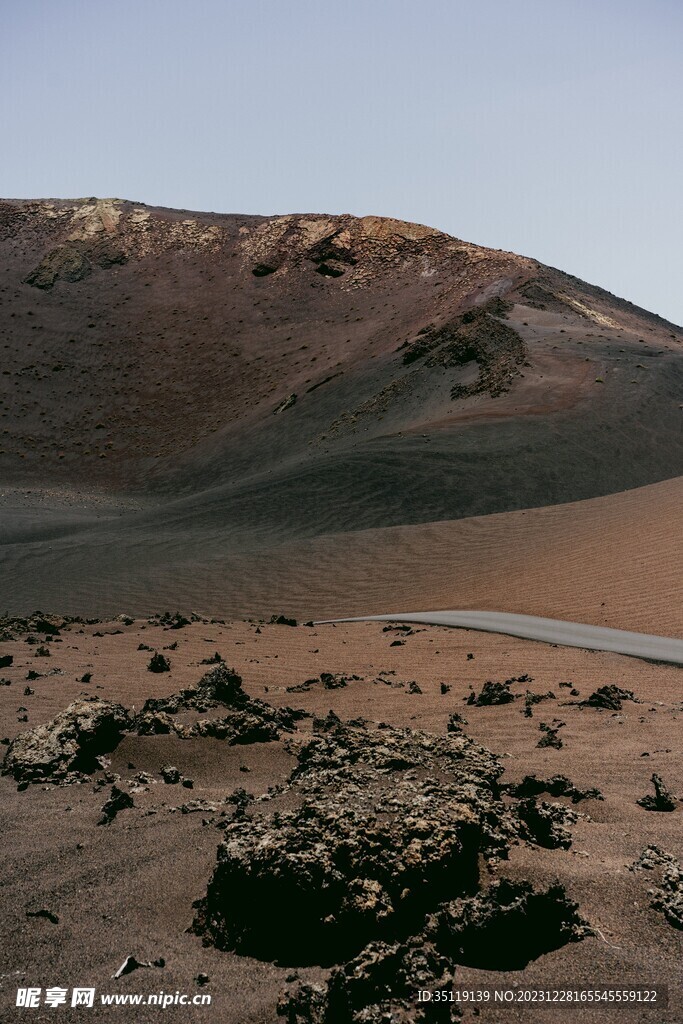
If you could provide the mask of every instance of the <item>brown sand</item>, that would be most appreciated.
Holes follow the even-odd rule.
[[[117,622],[65,629],[50,659],[33,657],[36,648],[21,641],[0,644],[0,654],[13,653],[15,665],[1,672],[13,685],[0,688],[1,732],[9,736],[52,717],[83,691],[139,708],[147,696],[167,694],[195,681],[206,670],[198,663],[217,649],[242,675],[249,693],[278,705],[287,704],[323,714],[332,708],[343,718],[360,716],[442,733],[451,712],[465,713],[469,735],[504,756],[507,780],[564,773],[579,787],[598,786],[606,799],[577,805],[584,816],[573,828],[573,846],[565,852],[516,847],[498,874],[546,884],[558,878],[600,935],[540,957],[521,972],[498,973],[457,968],[460,983],[551,985],[669,984],[672,1002],[669,1010],[656,1018],[642,1010],[629,1011],[627,1020],[673,1022],[683,1019],[680,984],[681,937],[649,903],[647,873],[626,870],[647,844],[656,843],[677,856],[683,853],[682,813],[649,813],[635,804],[648,791],[651,772],[661,774],[674,793],[683,794],[680,721],[683,714],[680,670],[613,655],[558,648],[494,635],[432,627],[417,630],[402,646],[390,647],[396,636],[377,623],[295,628],[239,622],[199,623],[171,632],[138,621],[129,628]],[[189,798],[220,799],[241,785],[257,795],[286,776],[294,760],[279,742],[231,748],[217,741],[128,736],[112,756],[112,770],[129,779],[136,770],[150,771],[159,779],[107,828],[95,824],[110,788],[33,786],[21,793],[9,777],[0,779],[6,818],[2,960],[4,1020],[23,1019],[27,1012],[12,1010],[16,985],[92,985],[105,992],[198,992],[194,977],[204,971],[215,1006],[182,1010],[183,1019],[231,1024],[275,1024],[275,1003],[289,970],[207,947],[184,930],[193,919],[192,901],[203,895],[214,864],[218,832],[198,815],[170,811]],[[500,707],[464,707],[469,687],[530,672],[532,692],[555,691],[558,700],[537,705],[530,720],[520,714],[520,702]],[[626,703],[621,713],[559,705],[570,697],[560,681],[571,681],[584,698],[599,685],[614,682],[633,691],[644,703]],[[288,694],[285,689],[323,671],[339,671],[363,676],[340,690]],[[158,648],[177,640],[170,673],[155,676],[145,670],[150,653],[136,650],[141,641]],[[539,722],[558,716],[564,721],[562,750],[536,748]],[[164,969],[139,970],[115,983],[109,978],[131,952],[141,960],[165,957]],[[96,1020],[157,1021],[158,1009],[88,1011]],[[158,768],[170,762],[195,781],[192,792],[161,783]],[[594,1008],[562,1018],[591,1022],[614,1021],[614,1011]],[[529,1022],[556,1019],[543,1011],[509,1010],[504,1020]],[[419,682],[422,695],[372,681],[382,672],[389,679]],[[32,682],[35,694],[22,696],[28,668],[64,671]],[[60,923],[25,916],[27,908],[56,912]],[[59,1020],[81,1020],[83,1012],[61,1007]],[[19,705],[28,707],[29,724],[17,723]],[[477,1019],[492,1024],[499,1018],[485,1009]],[[317,979],[321,971],[306,967],[300,976]],[[32,1011],[34,1020],[51,1019],[50,1011]],[[93,673],[89,685],[77,681],[85,670]],[[451,692],[441,696],[439,683],[451,684]]]

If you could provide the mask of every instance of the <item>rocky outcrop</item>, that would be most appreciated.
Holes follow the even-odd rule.
[[[306,713],[286,707],[278,708],[247,695],[243,689],[241,677],[222,662],[202,677],[197,685],[165,698],[148,699],[134,722],[134,729],[141,735],[172,732],[180,736],[213,736],[233,744],[271,741],[279,738],[281,732],[292,732],[297,721],[304,717]],[[194,711],[205,713],[220,707],[228,708],[229,714],[201,720],[189,726],[175,722],[173,716],[181,712]]]
[[[3,773],[12,775],[19,781],[33,782],[52,781],[66,782],[78,780],[100,767],[96,758],[113,750],[130,723],[127,711],[119,704],[95,698],[84,698],[74,702],[51,721],[21,734],[10,744],[3,764]]]

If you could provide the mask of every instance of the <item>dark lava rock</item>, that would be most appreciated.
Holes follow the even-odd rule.
[[[277,1011],[288,1023],[313,1022],[317,1024],[368,1024],[389,1022],[451,1021],[450,1009],[440,1009],[436,1017],[433,1010],[417,1006],[418,993],[421,987],[436,987],[437,982],[442,981],[444,989],[449,986],[448,970],[451,965],[447,958],[439,954],[432,945],[419,936],[410,938],[405,943],[376,941],[369,944],[354,959],[332,971],[326,985],[299,982],[284,991],[278,1003]]]
[[[167,765],[162,767],[159,771],[165,784],[176,784],[180,782],[181,775],[176,766]]]
[[[647,795],[637,800],[638,805],[649,811],[670,812],[676,810],[676,801],[665,785],[659,774],[653,773],[651,780],[655,790],[655,796]]]
[[[503,791],[518,798],[522,798],[536,796],[542,793],[547,793],[553,796],[564,796],[570,798],[574,804],[586,799],[595,799],[602,800],[603,796],[599,790],[594,788],[583,790],[578,788],[565,776],[558,774],[546,780],[538,778],[534,775],[527,775],[520,783],[512,784],[507,784],[501,787]]]
[[[671,854],[656,846],[651,846],[644,849],[639,858],[629,869],[633,871],[646,870],[653,871],[659,867],[663,868],[658,886],[650,890],[652,897],[651,904],[653,908],[662,912],[669,923],[675,928],[683,930],[683,870],[678,860]]]
[[[462,726],[467,725],[467,721],[463,716],[456,712],[455,712],[450,715],[447,725],[447,733],[458,733],[462,732]]]
[[[166,712],[160,711],[144,711],[144,709],[137,717],[135,721],[135,728],[138,735],[152,735],[175,734],[181,736],[188,736],[188,730],[183,726],[175,722],[171,715]]]
[[[150,672],[158,673],[170,671],[170,661],[163,655],[157,652],[152,657],[147,667]]]
[[[109,824],[121,810],[135,806],[132,796],[127,792],[113,784],[110,796],[102,808],[102,817],[97,824],[102,825]]]
[[[219,652],[215,652],[215,654],[211,656],[201,660],[200,664],[206,665],[217,664],[223,663],[225,659],[221,656]]]
[[[48,909],[42,908],[36,911],[26,910],[26,917],[33,918],[44,918],[56,925],[59,923],[59,916]]]
[[[516,698],[510,691],[510,680],[503,683],[494,681],[487,681],[479,694],[471,693],[467,699],[467,704],[475,706],[486,706],[501,705],[513,702]]]
[[[535,891],[530,883],[500,880],[476,895],[454,900],[438,910],[427,924],[426,933],[439,951],[451,956],[456,964],[487,970],[509,971],[522,969],[531,961],[570,942],[579,941],[592,933],[588,925],[578,914],[578,906],[568,898],[563,886],[555,885],[544,891]]]
[[[10,667],[13,663],[13,655],[2,655],[0,658],[0,668]]]
[[[13,775],[15,779],[36,782],[49,780],[74,781],[98,769],[97,757],[114,749],[130,722],[127,712],[121,705],[96,698],[78,699],[49,722],[20,734],[9,747],[3,765],[3,773]]]
[[[422,694],[423,691],[415,681],[409,683],[407,692],[411,694]]]
[[[249,697],[243,690],[241,677],[222,662],[216,668],[206,673],[195,687],[188,688],[166,698],[152,698],[146,701],[134,724],[135,731],[142,735],[157,732],[174,732],[181,737],[196,736],[210,736],[225,740],[232,745],[277,740],[282,731],[293,732],[297,721],[306,716],[305,712],[286,707],[276,708],[258,699]],[[190,727],[175,723],[171,715],[190,710],[206,712],[222,705],[229,710],[228,716],[201,720]]]
[[[442,695],[446,695],[451,690],[451,686],[442,682],[440,684],[440,694]]]
[[[552,727],[545,723],[539,723],[539,728],[543,734],[536,746],[540,748],[547,747],[552,747],[556,749],[562,748],[563,742],[559,735],[559,730],[565,723],[554,723]]]
[[[284,614],[276,615],[274,614],[270,620],[270,624],[277,624],[289,626],[293,627],[297,626],[297,620],[293,618],[289,618],[283,615]]]
[[[332,963],[349,954],[354,955],[369,940],[407,935],[442,898],[477,887],[479,856],[505,853],[511,839],[520,833],[520,822],[497,798],[497,781],[502,769],[496,757],[461,734],[444,737],[358,722],[343,724],[332,715],[314,724],[319,733],[301,749],[288,787],[302,800],[297,808],[228,823],[205,900],[199,901],[195,929],[220,947],[263,958],[292,963]]]
[[[544,694],[537,694],[527,690],[525,696],[525,704],[523,713],[527,717],[532,717],[532,707],[537,704],[547,700],[555,699],[555,695],[551,690]]]
[[[633,691],[621,688],[615,685],[607,685],[599,688],[594,692],[585,700],[580,702],[580,706],[597,708],[615,711],[622,710],[622,701],[636,701]]]
[[[574,824],[578,819],[577,815],[566,806],[557,802],[536,801],[532,796],[521,801],[517,807],[517,814],[527,827],[528,831],[526,837],[536,844],[549,849],[567,848],[571,845],[572,839],[569,830],[565,828],[566,823]]]

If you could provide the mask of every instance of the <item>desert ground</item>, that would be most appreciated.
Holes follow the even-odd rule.
[[[627,1020],[680,1020],[680,933],[652,903],[659,870],[630,871],[644,849],[652,845],[680,856],[682,844],[680,800],[672,813],[645,810],[635,801],[653,791],[650,779],[655,771],[674,794],[683,793],[681,746],[681,670],[615,655],[581,651],[466,630],[421,626],[408,631],[375,623],[316,626],[198,621],[175,630],[157,620],[68,625],[47,643],[48,659],[22,634],[0,646],[14,661],[1,671],[11,684],[2,688],[2,732],[8,738],[50,720],[83,695],[114,701],[137,713],[147,698],[165,696],[196,684],[209,669],[202,661],[218,651],[241,676],[248,694],[277,708],[291,706],[322,718],[332,710],[344,721],[360,718],[446,737],[450,715],[463,715],[466,735],[500,757],[503,784],[563,775],[579,790],[599,789],[602,799],[547,798],[577,813],[565,845],[552,848],[519,838],[484,870],[484,886],[499,878],[531,882],[539,891],[559,882],[593,933],[546,952],[543,948],[522,970],[508,968],[512,949],[490,948],[483,964],[454,966],[456,983],[550,986],[665,984],[672,1000],[667,1011],[629,1010]],[[310,740],[313,719],[305,718],[275,741],[231,744],[219,738],[127,733],[102,766],[80,784],[32,783],[25,788],[9,775],[1,779],[6,826],[2,967],[4,998],[11,1003],[16,985],[89,984],[105,992],[201,991],[194,979],[205,974],[214,1006],[183,1009],[189,1019],[274,1023],[278,1000],[294,981],[324,983],[331,968],[286,955],[289,922],[273,904],[271,927],[282,943],[282,956],[265,958],[220,950],[188,931],[213,871],[221,832],[237,810],[229,798],[242,789],[255,798],[246,812],[256,818],[292,804],[287,791],[263,803],[259,798],[287,780],[295,764],[297,744]],[[526,677],[508,687],[516,698],[502,705],[467,705],[488,681]],[[635,694],[617,710],[578,705],[600,687],[613,684]],[[134,801],[107,825],[97,825],[113,784],[132,795]],[[166,966],[140,969],[114,982],[110,978],[129,954],[144,962],[163,958]],[[527,1021],[554,1019],[554,1012],[506,1009],[504,1019]],[[542,724],[557,725],[562,747],[538,747]],[[165,654],[172,667],[159,675],[147,670],[153,648]],[[591,1021],[615,1020],[614,1010],[596,1008],[569,1018]],[[194,788],[162,782],[161,769],[172,764]],[[532,717],[525,717],[526,694],[548,694],[555,696],[531,705]],[[157,1007],[135,1008],[135,1020],[154,1020]],[[110,1020],[132,1011],[116,1007],[95,1012]],[[463,1020],[498,1020],[484,1008],[477,1017],[465,1009]],[[62,1008],[59,1019],[80,1020],[85,1011]],[[324,672],[345,678],[345,685],[326,687]],[[46,909],[57,922],[26,913]],[[28,671],[41,673],[27,685]]]

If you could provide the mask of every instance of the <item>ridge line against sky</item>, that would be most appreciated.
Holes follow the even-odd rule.
[[[539,0],[410,0],[350,0],[337,7],[306,0],[247,5],[238,0],[157,0],[90,3],[85,0],[28,0],[6,7],[0,50],[4,148],[0,195],[22,197],[116,196],[155,205],[226,213],[279,214],[295,212],[373,214],[424,223],[471,242],[526,255],[587,280],[679,324],[683,323],[680,170],[683,160],[683,6],[676,0],[571,0],[561,5]]]

